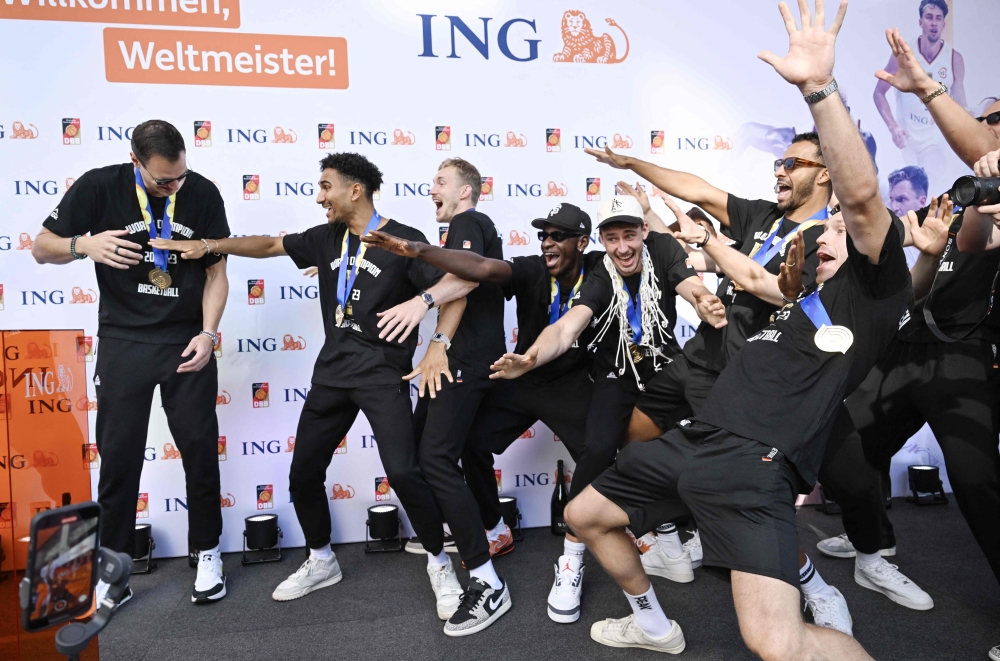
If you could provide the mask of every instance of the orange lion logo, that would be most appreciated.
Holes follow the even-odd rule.
[[[86,411],[93,410],[97,410],[97,400],[88,398],[87,396],[82,396],[76,404],[76,409]]]
[[[513,246],[523,246],[529,244],[530,240],[527,234],[522,234],[516,230],[511,230],[509,234],[509,241],[508,245]]]
[[[608,25],[618,28],[623,34],[626,44],[626,51],[620,58],[616,57],[616,45],[608,32],[599,37],[594,34],[591,25],[584,12],[577,10],[568,10],[562,16],[561,34],[564,45],[562,51],[553,55],[553,62],[598,63],[620,63],[627,58],[630,46],[627,34],[612,18],[605,19]]]
[[[235,506],[236,500],[234,496],[230,493],[227,493],[228,498],[220,495],[220,505],[222,508],[231,507]]]
[[[26,128],[22,122],[18,121],[13,121],[11,139],[36,139],[38,136],[38,130],[33,124],[29,124],[30,129]]]
[[[33,359],[40,359],[51,358],[52,354],[50,348],[46,344],[44,348],[33,342],[28,342],[26,352],[26,358]]]
[[[713,150],[733,150],[733,143],[731,139],[716,135],[714,139],[714,143]]]
[[[272,143],[279,143],[292,144],[297,141],[297,135],[293,130],[289,129],[287,133],[280,127],[275,127]]]
[[[339,484],[333,484],[331,500],[346,499],[352,499],[355,495],[355,489],[349,485],[343,487]]]
[[[400,129],[395,129],[393,135],[393,140],[392,145],[398,145],[407,146],[415,144],[415,137],[413,133],[407,130],[406,134]]]
[[[294,436],[289,436],[287,440],[287,444],[285,452],[294,452],[295,447],[296,437]]]
[[[526,438],[534,438],[535,436],[535,431],[533,427],[530,427],[519,437],[523,439]]]
[[[19,236],[19,244],[16,250],[33,250],[33,240],[30,234],[26,232],[22,232]]]
[[[217,405],[228,405],[231,401],[231,396],[227,391],[223,390],[223,393],[217,396],[217,400],[216,401]]]
[[[71,304],[82,304],[95,303],[97,299],[97,294],[91,288],[89,294],[85,293],[81,287],[77,286],[72,288],[71,293]]]
[[[173,444],[168,442],[164,444],[161,460],[166,460],[177,459],[181,458],[181,454],[175,447]]]
[[[568,190],[565,184],[558,185],[553,181],[549,181],[548,184],[546,196],[568,196]]]
[[[525,147],[527,143],[526,137],[522,134],[520,134],[520,139],[513,131],[508,131],[506,135],[506,142],[505,147]]]
[[[633,143],[632,139],[628,136],[623,137],[620,133],[615,133],[613,137],[613,143],[612,148],[617,149],[630,149],[633,147]]]
[[[283,345],[281,349],[282,351],[291,350],[303,350],[306,346],[306,341],[300,335],[298,340],[295,340],[291,334],[285,334],[283,338]]]

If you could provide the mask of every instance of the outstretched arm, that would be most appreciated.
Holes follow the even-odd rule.
[[[554,324],[548,326],[544,329],[535,342],[523,355],[511,353],[505,354],[490,367],[494,373],[489,378],[496,379],[513,379],[537,367],[550,362],[566,352],[578,338],[593,316],[593,312],[588,306],[580,304],[572,307],[567,313]]]
[[[980,123],[965,110],[965,94],[960,75],[964,77],[964,61],[958,53],[954,53],[955,88],[932,99],[926,106],[953,151],[970,167],[985,153],[1000,147],[1000,143],[990,130]],[[898,29],[886,30],[886,36],[898,66],[896,70],[889,68],[876,72],[875,76],[880,79],[879,86],[891,86],[904,93],[911,93],[923,98],[937,90],[940,84],[932,79],[919,63],[910,46],[900,34]]]
[[[149,244],[154,248],[179,252],[182,259],[188,260],[199,259],[209,252],[255,258],[265,258],[279,256],[287,254],[283,244],[283,237],[249,236],[249,237],[197,240],[152,239]]]
[[[667,193],[701,207],[727,227],[730,223],[728,213],[728,193],[713,186],[703,179],[695,175],[662,167],[633,157],[616,154],[606,147],[604,151],[587,148],[583,151],[594,157],[600,162],[619,169],[629,169]]]
[[[419,259],[434,267],[457,276],[463,280],[478,283],[484,282],[501,285],[505,285],[510,282],[512,275],[510,265],[505,261],[488,258],[470,251],[447,249],[421,242],[402,239],[380,231],[373,231],[361,238],[370,248],[379,248],[400,256]]]
[[[809,105],[820,139],[822,151],[840,205],[847,230],[856,248],[873,262],[878,263],[882,248],[891,224],[891,218],[878,193],[878,182],[874,164],[858,129],[839,95],[834,93]],[[799,0],[803,28],[799,29],[785,2],[778,4],[789,35],[789,50],[785,57],[780,57],[770,52],[762,52],[758,57],[771,65],[788,82],[797,86],[804,96],[825,90],[833,81],[836,38],[848,9],[846,0],[842,2],[829,30],[825,30],[825,13],[823,0],[816,0],[816,15],[814,21],[805,0]]]

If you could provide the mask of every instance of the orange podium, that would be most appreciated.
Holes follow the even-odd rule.
[[[38,512],[68,504],[92,500],[91,470],[100,464],[96,446],[89,441],[86,359],[90,352],[82,330],[0,331],[0,463],[0,660],[60,659],[52,642],[57,628],[34,634],[23,632],[16,586],[25,571],[31,518]],[[82,655],[82,659],[98,659],[98,648],[96,639]]]

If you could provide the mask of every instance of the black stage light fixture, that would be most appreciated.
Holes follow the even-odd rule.
[[[403,551],[401,535],[402,526],[399,517],[399,508],[394,505],[375,505],[367,509],[365,553]]]
[[[519,542],[523,540],[522,529],[520,523],[522,518],[517,506],[517,497],[500,496],[499,500],[502,517],[505,523],[510,527],[514,540]]]
[[[147,523],[137,523],[135,526],[135,543],[132,558],[137,562],[133,564],[132,574],[147,574],[156,568],[156,564],[152,562],[152,553],[155,548],[155,541],[152,536],[152,525]],[[144,561],[144,566],[140,565],[139,561]]]
[[[909,485],[912,495],[907,497],[907,501],[920,505],[934,505],[945,504],[949,502],[943,490],[943,485],[940,479],[938,467],[926,465],[911,465],[907,467]]]
[[[281,561],[282,557],[280,542],[283,534],[278,524],[278,514],[257,514],[245,518],[245,529],[243,535],[243,550],[242,565]],[[247,560],[247,550],[260,553],[264,556],[254,560]],[[276,555],[270,557],[270,551],[276,547]]]

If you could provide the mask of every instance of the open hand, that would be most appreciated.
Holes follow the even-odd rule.
[[[419,297],[415,297],[384,312],[376,313],[380,319],[377,325],[381,330],[378,337],[390,343],[398,335],[399,344],[405,342],[411,331],[419,325],[426,315],[429,309],[426,303]]]
[[[384,232],[374,230],[360,238],[369,248],[378,248],[403,257],[414,258],[418,256],[417,242],[414,242],[399,238]]]
[[[181,357],[186,357],[194,352],[194,356],[186,362],[180,365],[177,369],[177,373],[195,372],[200,371],[208,362],[213,355],[214,347],[212,340],[207,335],[199,334],[190,341]]]
[[[532,346],[525,354],[506,353],[490,367],[493,372],[490,376],[491,379],[513,379],[518,377],[531,370],[535,365],[537,361],[538,351],[537,347]]]
[[[636,198],[639,202],[644,214],[649,213],[651,209],[650,203],[647,195],[640,183],[636,182],[635,188],[623,181],[619,181],[616,185],[616,190],[619,195],[626,195]]]
[[[900,149],[905,149],[908,143],[909,135],[906,129],[897,125],[895,128],[891,129],[891,134],[894,144]]]
[[[174,251],[180,253],[180,257],[185,260],[190,260],[199,259],[208,253],[208,249],[203,241],[197,240],[180,240],[156,238],[150,240],[150,246],[157,249]]]
[[[445,345],[439,342],[431,342],[424,356],[412,372],[402,378],[409,381],[420,375],[419,386],[418,384],[419,397],[424,397],[426,389],[432,399],[436,398],[436,393],[442,389],[444,381],[443,376],[450,382],[454,383],[454,379],[450,371]]]
[[[910,226],[910,232],[914,246],[924,253],[939,258],[943,253],[947,242],[948,232],[953,218],[952,213],[954,204],[949,198],[948,194],[942,196],[940,205],[937,198],[933,198],[922,226],[915,212],[910,210],[906,215]]]
[[[88,257],[94,261],[119,269],[125,269],[138,264],[143,260],[143,254],[133,251],[142,251],[142,246],[133,242],[120,238],[118,238],[128,234],[128,230],[110,230],[91,236],[82,236],[77,239],[76,246],[77,253]]]
[[[920,64],[909,45],[900,34],[898,28],[886,30],[886,37],[896,61],[898,70],[895,74],[891,74],[885,70],[880,70],[875,73],[876,77],[903,93],[914,93],[922,97],[934,91],[938,86]]]
[[[603,151],[586,147],[584,150],[587,154],[595,157],[598,161],[602,163],[618,169],[628,169],[629,165],[630,157],[614,153],[610,148],[606,147]]]
[[[814,19],[809,10],[807,0],[798,0],[802,26],[800,30],[791,12],[785,2],[779,2],[779,10],[784,20],[789,37],[789,50],[783,58],[769,51],[760,52],[757,57],[773,66],[777,73],[788,82],[797,86],[804,96],[825,89],[833,79],[836,37],[843,23],[847,8],[847,0],[842,0],[830,30],[825,30],[825,11],[824,0],[815,0],[816,15]]]
[[[716,329],[726,326],[728,322],[726,315],[726,308],[720,299],[715,295],[710,293],[695,297],[697,305],[695,307],[696,312],[701,319]]]
[[[804,240],[801,232],[796,232],[789,245],[785,261],[779,265],[780,271],[777,279],[777,283],[780,291],[786,300],[795,301],[803,290],[802,279],[804,261]]]
[[[674,236],[683,243],[694,244],[702,243],[705,239],[706,235],[706,229],[701,225],[697,223],[680,209],[675,202],[669,195],[664,194],[660,196],[668,208],[674,215],[678,221],[679,231],[674,232]]]

